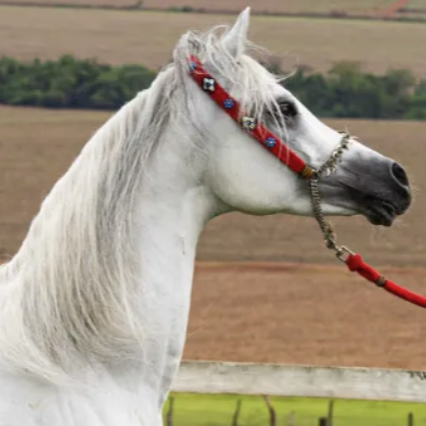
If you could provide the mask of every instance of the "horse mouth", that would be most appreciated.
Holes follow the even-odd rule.
[[[339,179],[337,181],[340,185],[340,189],[347,199],[346,205],[365,217],[372,224],[387,227],[391,227],[397,217],[405,214],[411,205],[412,199],[412,194],[409,187],[397,186],[390,189],[385,186],[373,185],[370,183],[365,183],[365,185],[356,184]],[[366,188],[369,193],[364,193]]]
[[[388,227],[392,226],[397,216],[404,213],[398,211],[397,207],[389,202],[384,201],[375,202],[377,203],[372,204],[366,208],[364,214],[371,224],[383,226]]]

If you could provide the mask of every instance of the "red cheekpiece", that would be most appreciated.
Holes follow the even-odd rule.
[[[235,121],[241,125],[241,118],[244,114],[238,101],[230,96],[211,74],[206,71],[200,61],[195,56],[191,56],[190,69],[190,74],[196,82],[215,102],[219,107],[223,110]],[[301,174],[309,168],[304,160],[300,158],[297,154],[288,148],[285,143],[272,133],[264,126],[260,123],[253,123],[253,129],[246,129],[251,136],[259,142],[282,162],[297,174]]]

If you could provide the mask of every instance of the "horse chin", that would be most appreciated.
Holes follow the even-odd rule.
[[[396,218],[406,213],[411,204],[411,192],[404,188],[397,188],[391,193],[386,187],[374,186],[367,186],[367,194],[364,186],[360,188],[354,183],[349,183],[339,180],[340,187],[329,185],[324,186],[324,193],[332,200],[333,204],[350,209],[363,216],[373,225],[378,226],[391,227],[394,223]]]
[[[390,202],[382,200],[376,200],[376,202],[369,204],[364,210],[364,214],[371,224],[375,225],[379,225],[383,226],[388,227],[392,226],[396,218],[400,215],[404,214],[405,209],[401,209],[396,205]]]
[[[368,212],[364,213],[365,216],[370,223],[376,226],[380,226],[391,227],[393,224],[396,218],[396,214],[391,214],[387,211],[369,210]]]
[[[398,207],[389,202],[382,200],[363,199],[355,203],[353,199],[349,201],[344,199],[340,200],[334,200],[333,206],[339,210],[332,215],[355,216],[362,215],[373,225],[378,226],[391,227],[394,223],[397,217],[404,213],[398,209]]]

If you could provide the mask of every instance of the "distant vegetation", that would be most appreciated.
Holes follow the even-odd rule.
[[[417,80],[409,70],[389,70],[385,75],[378,75],[363,72],[359,64],[347,62],[343,62],[334,65],[326,74],[311,73],[306,70],[301,69],[285,82],[285,86],[290,90],[315,113],[319,116],[341,118],[345,117],[358,118],[387,119],[409,119],[426,120],[426,80]]]
[[[113,66],[98,63],[92,60],[79,60],[67,55],[62,57],[57,61],[47,61],[43,62],[36,60],[30,63],[23,63],[11,58],[0,58],[0,103],[11,105],[48,107],[53,108],[90,109],[117,109],[124,103],[134,97],[137,92],[149,86],[155,77],[156,73],[142,66],[136,65]]]
[[[156,76],[155,72],[139,65],[112,66],[98,63],[93,60],[80,60],[68,55],[57,60],[43,62],[36,60],[30,63],[24,63],[8,57],[0,59],[0,103],[9,105],[32,106],[55,108],[115,110],[133,98],[137,92],[148,87]],[[343,62],[334,65],[326,74],[315,73],[308,69],[301,69],[285,81],[285,86],[290,90],[316,114],[323,117],[340,117],[390,119],[415,119],[426,120],[426,80],[417,80],[409,70],[390,70],[384,75],[364,73],[358,63]],[[271,71],[283,73],[278,66],[270,65]]]

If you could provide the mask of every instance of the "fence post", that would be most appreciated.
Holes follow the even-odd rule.
[[[268,396],[263,396],[264,399],[269,411],[270,417],[270,426],[276,426],[276,414],[275,410],[272,405],[270,401]]]
[[[166,425],[169,426],[173,426],[173,421],[174,403],[174,398],[172,395],[169,399],[169,407],[166,418]]]
[[[334,401],[331,400],[329,403],[328,413],[327,420],[327,426],[333,426],[333,420],[334,414],[333,416],[334,410]]]
[[[327,418],[325,417],[321,417],[320,419],[319,417],[319,421],[318,425],[321,426],[327,426]]]
[[[414,417],[413,413],[410,412],[408,415],[408,426],[414,426]]]
[[[238,421],[241,408],[242,402],[239,398],[237,401],[237,406],[233,416],[232,425],[233,426],[238,426]]]

